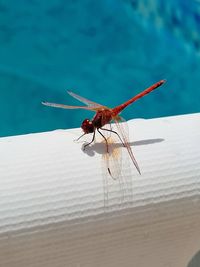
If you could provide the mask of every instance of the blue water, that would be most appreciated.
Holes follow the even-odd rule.
[[[198,0],[162,0],[158,1],[152,0],[103,0],[99,1],[89,0],[51,0],[47,1],[35,0],[14,1],[8,0],[1,0],[0,6],[0,136],[14,135],[51,130],[59,128],[79,127],[83,118],[93,116],[93,114],[76,110],[62,110],[45,107],[40,104],[43,100],[69,104],[80,104],[68,95],[65,90],[69,89],[96,102],[112,107],[125,101],[158,80],[165,78],[167,82],[164,86],[126,109],[123,113],[123,117],[127,119],[140,117],[148,118],[198,112],[200,112],[200,5]]]

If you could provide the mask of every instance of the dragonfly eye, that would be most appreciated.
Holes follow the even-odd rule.
[[[84,133],[88,134],[89,133],[93,133],[95,129],[94,130],[94,126],[92,122],[93,121],[88,120],[90,119],[85,119],[82,123],[81,127],[84,132]]]

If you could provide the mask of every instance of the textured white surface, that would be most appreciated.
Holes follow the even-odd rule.
[[[106,193],[109,209],[105,204],[105,178],[102,174],[101,154],[94,144],[85,154],[81,149],[81,143],[72,142],[80,134],[80,129],[57,131],[4,138],[0,138],[0,267],[11,267],[55,267],[70,266],[74,267],[119,266],[127,267],[131,266],[144,267],[185,267],[194,254],[200,249],[200,114],[189,115],[146,120],[141,119],[129,121],[129,128],[130,142],[142,172],[141,177],[132,165],[123,168],[125,182],[119,185],[119,181],[109,180],[109,193]]]

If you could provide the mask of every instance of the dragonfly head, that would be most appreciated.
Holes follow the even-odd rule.
[[[87,119],[85,119],[82,123],[81,127],[83,131],[85,134],[92,133],[95,131],[95,128],[91,120]]]

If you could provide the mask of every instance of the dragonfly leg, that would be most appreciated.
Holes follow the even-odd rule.
[[[79,141],[85,134],[84,132],[82,135],[78,137],[78,139],[73,140],[75,141]]]
[[[111,129],[111,130],[103,128],[99,128],[102,130],[103,130],[116,134],[120,140],[124,147],[125,147],[125,145],[119,134],[115,131]]]
[[[108,142],[106,138],[99,130],[98,128],[97,130],[104,139],[106,143],[106,152],[109,153],[108,146]]]
[[[90,144],[94,142],[95,136],[95,132],[94,130],[93,136],[91,142],[88,143],[83,146],[83,149],[84,151],[86,147],[90,145]],[[81,135],[81,137],[82,137],[82,136]]]

